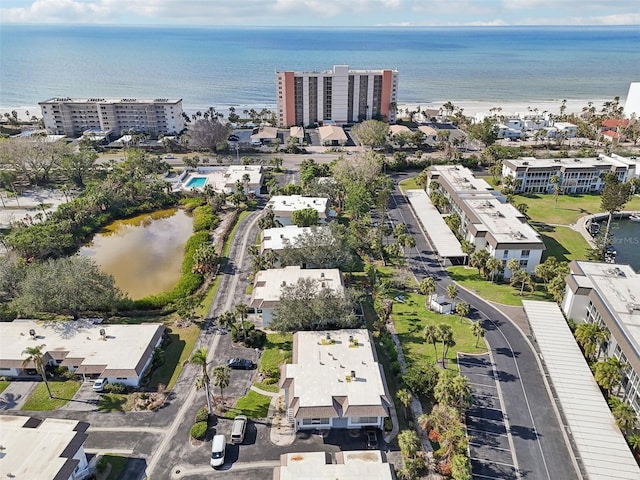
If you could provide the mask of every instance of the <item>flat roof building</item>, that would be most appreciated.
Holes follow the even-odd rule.
[[[87,129],[98,129],[102,131],[114,131],[116,136],[130,130],[155,136],[179,133],[184,129],[184,122],[182,104],[182,99],[168,99],[164,98],[146,99],[125,98],[121,99],[109,98],[83,98],[55,97],[38,103],[41,109],[46,130],[50,134],[66,135],[70,137],[80,137]]]
[[[292,225],[291,216],[294,211],[302,210],[310,208],[316,210],[318,213],[320,223],[326,223],[330,218],[332,214],[329,210],[329,199],[324,197],[307,197],[299,195],[273,195],[267,203],[266,208],[272,208],[276,219],[284,226]]]
[[[331,454],[324,452],[306,452],[281,454],[280,459],[280,465],[274,468],[273,480],[298,480],[302,479],[313,480],[360,480],[364,479],[371,480],[395,480],[391,465],[383,460],[381,451],[375,450],[367,450],[365,451],[342,451]]]
[[[475,178],[469,169],[455,165],[433,166],[429,172],[428,188],[431,192],[432,182],[436,182],[437,190],[447,199],[446,213],[458,215],[460,219],[460,234],[479,249],[487,249],[492,257],[502,260],[505,266],[504,274],[507,278],[511,276],[511,272],[506,266],[507,260],[514,258],[518,260],[522,269],[532,273],[540,262],[545,246],[539,233],[528,224],[526,216],[517,210],[514,206],[503,201],[504,197],[483,180]]]
[[[329,228],[328,226],[306,227],[299,227],[292,225],[291,226],[266,229],[262,231],[261,251],[271,250],[277,253],[283,250],[287,244],[294,246],[297,239],[303,235],[312,233],[313,229],[324,229]]]
[[[332,70],[320,71],[276,71],[277,123],[283,127],[312,125],[329,122],[340,125],[376,118],[390,122],[395,122],[395,105],[397,101],[399,75],[397,70],[350,70],[347,65],[335,65]]]
[[[385,417],[389,416],[388,410],[391,400],[387,390],[382,366],[378,361],[372,337],[367,329],[344,329],[329,331],[300,331],[293,335],[293,363],[282,365],[281,385],[285,392],[285,404],[289,412],[289,417],[294,419],[296,429],[361,428],[368,426],[382,428]]]
[[[0,478],[63,480],[81,480],[87,478],[92,472],[84,450],[84,443],[88,436],[86,432],[90,424],[84,422],[54,418],[40,419],[35,417],[4,415],[0,417],[0,441],[2,448],[0,452]]]
[[[86,378],[104,377],[113,383],[117,382],[137,387],[151,362],[154,349],[161,344],[165,326],[155,323],[148,323],[136,325],[114,324],[96,324],[89,320],[67,321],[53,321],[15,320],[11,322],[0,322],[0,370],[4,376],[14,377],[22,374],[25,348],[41,345],[46,365],[67,367],[72,371]],[[26,368],[35,368],[32,364]]]
[[[640,415],[640,276],[630,265],[614,265],[609,263],[578,261],[573,261],[569,264],[570,272],[566,279],[566,288],[562,309],[567,317],[579,322],[595,323],[605,328],[610,334],[607,342],[603,344],[602,354],[607,357],[615,357],[629,366],[623,371],[623,378],[621,384],[624,398],[634,409],[636,414]]]
[[[531,157],[524,157],[517,159],[503,159],[502,177],[510,176],[517,179],[516,192],[523,193],[552,193],[555,186],[550,180],[556,174],[559,178],[561,187],[564,193],[570,194],[587,193],[600,193],[604,187],[604,182],[602,175],[606,173],[615,173],[620,181],[624,182],[635,176],[637,160],[613,154],[609,156],[602,154],[594,158],[564,158],[542,159]]]

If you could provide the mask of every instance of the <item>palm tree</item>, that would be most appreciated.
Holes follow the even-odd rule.
[[[230,330],[236,322],[236,317],[234,313],[230,311],[225,311],[219,316],[218,321],[220,327],[227,329],[225,330]]]
[[[471,242],[465,239],[464,238],[461,242],[461,249],[464,254],[468,256],[466,257],[465,258],[465,264],[467,264],[470,256],[475,250],[475,245]]]
[[[620,400],[616,397],[612,397],[609,402],[615,422],[620,429],[625,433],[633,429],[638,421],[635,412],[632,406],[625,402]]]
[[[484,337],[485,331],[485,330],[480,321],[478,320],[472,324],[472,334],[477,337],[476,338],[476,342],[475,346],[477,349],[479,340],[480,337]]]
[[[512,276],[518,271],[521,269],[520,263],[518,259],[514,258],[512,258],[508,260],[506,266],[508,267],[506,268],[510,270]]]
[[[442,367],[445,368],[445,361],[447,352],[449,347],[455,344],[453,336],[453,332],[451,326],[445,323],[441,323],[436,327],[437,335],[438,339],[442,342]]]
[[[401,404],[403,405],[405,418],[406,420],[408,417],[408,407],[410,406],[412,399],[411,393],[406,389],[402,389],[397,391],[397,397]]]
[[[503,266],[503,262],[495,257],[492,257],[487,260],[486,264],[486,268],[489,272],[491,279],[493,283],[495,278],[496,273],[500,272],[502,270]]]
[[[421,281],[419,285],[419,289],[422,294],[426,296],[425,304],[430,311],[431,309],[431,304],[430,300],[432,295],[436,292],[436,280],[432,277],[426,277]]]
[[[28,347],[21,353],[28,355],[26,359],[22,362],[22,367],[25,368],[32,364],[36,367],[36,369],[40,374],[44,382],[50,399],[53,398],[47,379],[46,375],[45,366],[46,365],[44,357],[43,349],[47,345],[43,345],[32,347]]]
[[[455,299],[457,298],[458,294],[458,289],[456,285],[454,284],[450,284],[446,286],[446,288],[447,294],[452,304],[452,310],[454,309],[455,305]]]
[[[208,362],[207,357],[208,351],[206,347],[203,347],[194,351],[189,360],[189,362],[201,366],[203,374],[196,379],[196,388],[199,389],[204,387],[206,395],[208,410],[209,414],[212,414],[211,395],[210,397],[209,387],[210,379],[207,370],[207,366]]]
[[[470,307],[468,303],[462,301],[457,304],[456,303],[455,311],[457,315],[459,315],[460,319],[460,323],[462,323],[462,319],[468,315],[470,311]]]
[[[598,342],[599,328],[597,324],[586,322],[580,324],[576,327],[575,334],[576,340],[583,350],[584,354],[588,361],[594,361]]]
[[[554,208],[558,207],[557,206],[558,197],[562,191],[560,184],[560,179],[559,175],[555,174],[557,175],[552,175],[549,181],[553,186],[554,202]]]
[[[608,397],[616,385],[620,385],[623,377],[623,370],[627,367],[625,363],[616,358],[612,357],[603,361],[599,361],[593,365],[592,369],[594,373],[594,377],[599,386],[606,390]]]
[[[214,385],[221,389],[221,397],[224,405],[224,400],[223,393],[224,389],[228,387],[230,383],[230,369],[226,366],[218,366],[213,369],[213,373]]]
[[[235,309],[236,313],[240,318],[241,326],[243,333],[243,338],[246,343],[246,337],[245,320],[247,317],[249,308],[246,304],[242,303],[236,305]]]
[[[437,348],[438,334],[436,326],[432,324],[427,324],[423,332],[423,337],[426,342],[433,344],[434,350],[434,358],[437,358]]]

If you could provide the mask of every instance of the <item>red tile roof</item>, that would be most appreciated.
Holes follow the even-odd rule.
[[[601,126],[608,128],[626,127],[630,124],[628,119],[617,119],[613,118],[611,119],[607,119],[602,122]]]

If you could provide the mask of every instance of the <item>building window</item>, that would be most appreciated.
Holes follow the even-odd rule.
[[[379,419],[378,417],[355,417],[351,418],[351,423],[354,424],[371,424],[378,423]]]
[[[508,250],[504,250],[503,253],[503,259],[507,259],[509,254],[509,251]]]
[[[528,258],[530,254],[530,250],[522,250],[521,255],[521,257],[525,258],[526,257]]]
[[[313,418],[309,419],[303,419],[302,422],[303,425],[329,425],[330,423],[330,419],[326,418]]]
[[[526,268],[528,264],[528,260],[521,260],[519,261],[520,267],[525,268]]]

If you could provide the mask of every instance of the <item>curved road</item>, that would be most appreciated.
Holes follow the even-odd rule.
[[[471,306],[470,318],[482,321],[485,329],[485,337],[490,347],[503,396],[504,406],[509,422],[521,478],[539,480],[578,479],[576,472],[550,397],[537,362],[536,354],[521,332],[502,312],[486,301],[463,289],[459,289],[459,298]],[[416,247],[407,257],[408,265],[419,280],[430,275],[437,280],[437,291],[446,295],[446,285],[454,283],[443,268],[426,237],[408,202],[400,190],[396,189],[391,196],[389,216],[394,223],[405,223],[409,232],[416,239]],[[393,175],[397,181],[410,175],[406,173]]]

